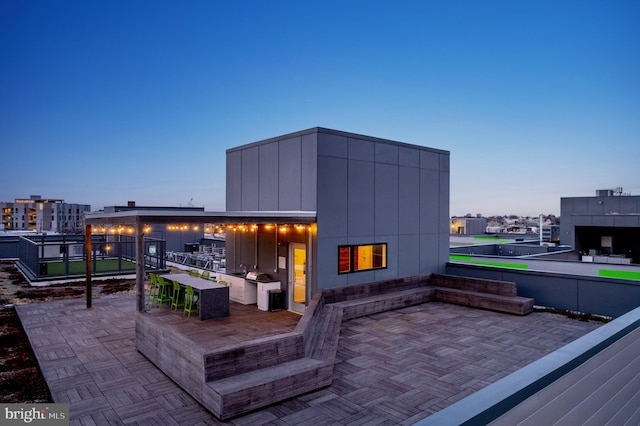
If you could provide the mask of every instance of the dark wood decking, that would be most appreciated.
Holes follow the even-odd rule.
[[[35,351],[55,401],[70,403],[71,424],[275,424],[410,424],[439,410],[598,327],[597,324],[572,320],[548,313],[535,313],[522,317],[437,302],[433,302],[346,321],[342,324],[332,386],[237,417],[226,423],[218,421],[135,349],[135,295],[102,297],[94,300],[93,308],[86,310],[82,299],[18,306],[18,312]],[[204,345],[216,345],[219,339],[210,337],[209,322],[191,318],[195,336],[200,336]],[[246,321],[240,321],[233,327],[233,310],[227,338],[247,333]],[[186,327],[179,314],[151,313],[163,321],[175,322],[176,326]]]
[[[257,309],[256,305],[244,305],[230,301],[229,309],[230,313],[229,317],[219,318],[202,321],[198,320],[197,315],[190,318],[183,316],[181,311],[171,311],[166,305],[161,308],[154,308],[145,313],[156,322],[170,327],[200,346],[205,351],[211,351],[254,339],[286,333],[294,330],[301,317],[302,316],[285,310],[273,312],[267,312]]]

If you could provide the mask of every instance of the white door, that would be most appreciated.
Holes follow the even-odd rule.
[[[289,273],[288,294],[290,310],[300,313],[304,313],[306,302],[306,272],[307,268],[306,261],[306,248],[304,244],[295,243],[291,243],[289,251]]]

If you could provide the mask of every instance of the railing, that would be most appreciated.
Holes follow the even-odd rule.
[[[200,252],[196,253],[180,252],[167,252],[166,260],[177,264],[215,271],[224,271],[226,267],[225,252],[225,248],[213,248],[211,253]]]
[[[427,426],[493,424],[497,425],[530,424],[638,424],[637,403],[640,386],[640,363],[637,356],[640,345],[640,307],[628,313],[471,395],[416,423],[421,426]]]
[[[70,278],[86,276],[86,253],[84,236],[66,235],[43,236],[20,237],[19,246],[19,258],[18,267],[32,280]],[[136,256],[135,237],[131,236],[111,235],[92,235],[92,270],[94,276],[122,274],[135,274]],[[163,240],[146,237],[144,241],[145,263],[145,268],[152,270],[162,270],[166,268],[165,253],[167,243]]]

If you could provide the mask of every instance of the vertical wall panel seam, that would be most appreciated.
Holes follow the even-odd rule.
[[[302,206],[303,202],[303,172],[304,174],[303,167],[303,138],[301,135],[299,138],[299,145],[300,149],[299,156],[299,164],[300,168],[299,179],[299,186],[300,184],[298,203],[298,210],[302,211],[303,210]]]
[[[243,194],[243,155],[244,149],[240,150],[240,169],[239,174],[240,174],[239,178],[240,184],[240,211],[244,211]]]
[[[281,172],[280,167],[280,151],[281,141],[282,140],[278,139],[277,144],[277,161],[276,168],[277,172],[276,181],[277,185],[276,186],[277,208],[277,212],[281,210],[280,197],[280,176]],[[276,236],[276,241],[277,239],[277,234]]]

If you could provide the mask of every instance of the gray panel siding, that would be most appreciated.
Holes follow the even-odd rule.
[[[436,170],[430,170],[420,169],[420,233],[436,233],[440,228],[438,221],[440,212],[438,202],[440,193],[439,184],[439,172]],[[449,220],[447,217],[447,231]]]
[[[614,226],[619,227],[640,227],[640,216],[615,216],[614,219]]]
[[[241,195],[242,190],[241,181],[242,183],[241,174],[242,168],[241,155],[241,151],[228,153],[226,157],[226,211],[242,210]]]
[[[621,199],[626,197],[598,197],[593,199],[601,201],[601,205],[596,201],[593,210],[590,210],[590,214],[608,214],[613,212],[620,213],[626,213],[621,207],[623,203]],[[602,213],[595,213],[600,212]]]
[[[439,229],[441,233],[449,233],[450,216],[450,212],[449,208],[450,204],[450,176],[448,171],[439,171],[439,191],[438,195],[439,215],[439,222],[440,227]],[[448,261],[448,252],[444,261]],[[484,228],[483,230],[479,233],[484,233]],[[447,238],[447,247],[449,243]]]
[[[227,151],[227,189],[226,194],[228,211],[285,211],[298,210],[315,211],[317,207],[317,153],[316,134],[309,134],[281,140],[274,139],[263,143],[257,143]],[[305,140],[304,149],[301,143]]]
[[[399,239],[398,235],[377,235],[377,240],[387,243],[387,268],[374,271],[374,281],[390,279],[398,276],[398,272],[399,250],[398,252]]]
[[[374,143],[370,141],[367,141],[359,139],[349,138],[348,141],[348,157],[349,159],[366,161],[371,162],[375,161],[375,156]]]
[[[416,149],[409,148],[400,146],[399,149],[399,165],[420,168],[420,151]]]
[[[325,288],[340,287],[348,284],[348,278],[349,274],[338,275],[338,247],[348,243],[346,238],[317,238],[317,244],[318,264],[316,269],[317,271],[317,283],[318,289]]]
[[[398,184],[399,180],[398,173],[398,166],[378,163],[375,166],[375,198],[374,202],[375,206],[374,212],[375,228],[375,235],[383,235],[387,234],[394,235],[398,235],[398,220],[399,216],[398,207]]]
[[[242,159],[241,190],[242,210],[257,210],[259,207],[258,197],[259,183],[259,151],[258,147],[253,147],[248,149],[242,150]]]
[[[260,165],[259,174],[259,209],[267,211],[272,210],[278,210],[279,189],[278,186],[278,143],[274,143],[264,144],[259,146]]]
[[[318,238],[333,237],[341,237],[346,239],[347,233],[348,193],[346,182],[348,178],[348,160],[334,157],[326,157],[318,156],[318,209],[317,213],[318,225]]]
[[[640,214],[640,196],[626,196],[624,197],[618,197],[619,201],[619,213],[626,214]]]
[[[348,236],[374,236],[374,163],[354,160],[350,160],[348,168],[348,178],[347,182],[348,190],[348,212],[347,216],[348,230]]]
[[[425,169],[435,170],[439,170],[440,166],[440,156],[437,152],[424,151],[420,151],[420,168]]]
[[[589,213],[588,210],[588,199],[584,198],[580,198],[578,199],[574,199],[573,202],[572,212],[575,214],[585,215]]]
[[[420,236],[417,234],[411,234],[407,235],[400,235],[398,238],[398,276],[402,277],[420,274]]]
[[[437,233],[428,234],[423,232],[420,236],[420,274],[429,273],[440,270],[441,266],[439,264],[439,237]]]
[[[397,165],[399,164],[399,147],[394,145],[378,143],[379,144],[375,144],[375,163],[383,163]]]
[[[302,174],[301,155],[301,138],[298,137],[279,141],[279,161],[278,165],[279,175],[279,210],[301,210],[301,178]]]
[[[439,154],[439,170],[442,172],[449,172],[450,170],[450,155],[448,154],[441,154],[443,153]]]
[[[317,210],[317,134],[311,134],[302,136],[301,143],[301,165],[302,169],[301,184],[301,210],[313,211]]]
[[[347,137],[324,133],[318,133],[318,156],[327,156],[344,158],[348,158],[348,141]]]
[[[445,151],[437,150],[325,129],[316,128],[239,147],[227,151],[227,165],[236,168],[227,172],[227,210],[304,210],[317,212],[317,265],[309,282],[317,281],[318,288],[330,287],[421,273],[441,272],[448,258],[449,218],[449,155]],[[341,275],[337,274],[338,251],[336,243],[351,244],[388,243],[387,269]],[[236,253],[237,260],[252,254],[243,250]]]
[[[420,226],[420,171],[418,168],[406,167],[399,167],[399,195],[398,199],[399,229],[399,234],[417,234]]]
[[[614,226],[614,216],[595,216],[594,218],[593,216],[592,224],[595,226]]]
[[[326,150],[321,147],[321,134],[318,141],[318,239],[348,236],[348,244],[388,243],[388,269],[348,274],[348,285],[395,276],[406,276],[419,273],[443,272],[448,256],[449,214],[449,155],[445,153],[353,138],[348,139],[347,179],[342,181],[348,188],[347,200],[348,206],[342,217],[335,213],[336,198],[341,201],[344,196],[342,188],[330,198],[323,187],[341,188],[338,183],[344,171],[342,164],[328,173],[327,160],[331,157],[319,155]],[[331,215],[335,224],[330,228],[325,225],[324,214],[327,209],[325,202],[332,206]],[[346,233],[341,234],[335,230],[345,222],[347,226]],[[330,152],[335,155],[337,150],[335,145]],[[337,252],[330,254],[337,258]]]

